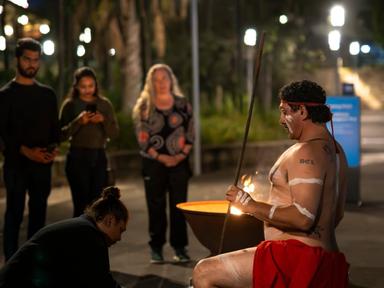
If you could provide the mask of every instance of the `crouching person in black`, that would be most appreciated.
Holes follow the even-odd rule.
[[[101,287],[105,288],[114,287],[120,287],[110,274],[108,247],[120,240],[122,234],[126,229],[129,216],[127,208],[120,199],[120,190],[115,187],[104,188],[102,195],[86,209],[84,214],[76,218],[69,219],[46,226],[40,230],[16,252],[0,271],[0,287]]]

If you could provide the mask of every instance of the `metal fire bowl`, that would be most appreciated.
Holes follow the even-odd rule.
[[[200,201],[179,203],[176,207],[182,210],[187,221],[199,242],[211,252],[211,255],[217,255],[219,250],[221,235],[228,207],[229,201]],[[240,215],[234,215],[230,214],[228,217],[223,245],[221,253],[228,252],[255,246],[264,240],[263,229],[263,222],[249,215],[244,214]]]

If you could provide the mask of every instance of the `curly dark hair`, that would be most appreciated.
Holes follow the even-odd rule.
[[[41,44],[36,40],[32,38],[29,37],[18,39],[15,50],[15,54],[16,58],[18,58],[23,55],[24,51],[25,50],[29,50],[37,52],[41,55],[42,49]]]
[[[279,93],[279,96],[282,101],[291,102],[287,104],[292,108],[293,111],[297,111],[300,105],[304,105],[308,112],[308,116],[313,122],[318,123],[325,123],[331,120],[332,114],[328,106],[325,104],[326,100],[326,93],[322,87],[316,83],[312,81],[306,80],[301,81],[293,82],[282,87]],[[324,104],[324,105],[312,106],[303,104],[299,104],[295,105],[293,102],[306,102]]]
[[[115,217],[118,222],[122,220],[126,222],[128,221],[129,217],[128,209],[126,207],[120,199],[120,189],[113,186],[111,186],[104,189],[100,198],[96,199],[93,203],[86,208],[85,214],[96,222],[98,222],[105,218],[106,215],[111,214]]]

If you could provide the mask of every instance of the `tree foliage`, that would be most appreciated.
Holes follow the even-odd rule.
[[[239,111],[245,111],[246,101],[245,76],[246,48],[243,42],[245,28],[252,27],[257,29],[259,35],[265,30],[266,38],[261,73],[258,85],[259,104],[268,103],[260,107],[269,107],[274,95],[283,84],[302,71],[308,71],[325,64],[326,36],[321,27],[326,26],[331,1],[281,0],[199,0],[199,38],[201,101],[206,111],[222,110],[225,105],[232,105]],[[73,70],[80,65],[90,65],[96,69],[104,89],[120,110],[129,113],[143,83],[145,73],[152,64],[159,62],[166,62],[173,68],[186,95],[192,91],[191,52],[190,0],[66,0],[64,5],[65,15],[65,78],[69,87]],[[368,0],[371,5],[371,21],[366,21],[378,40],[384,44],[384,29],[380,21],[384,12],[382,1],[376,0]],[[91,27],[93,34],[93,41],[86,45],[87,54],[80,60],[76,55],[76,48],[79,43],[79,35],[85,27]],[[288,15],[288,23],[282,26],[278,21],[280,14]],[[108,54],[111,47],[117,51],[115,57]],[[52,8],[57,1],[49,1]],[[56,18],[51,21],[58,24]]]

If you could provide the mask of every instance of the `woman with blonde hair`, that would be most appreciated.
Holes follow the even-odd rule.
[[[156,64],[149,69],[144,87],[137,101],[133,111],[133,118],[135,122],[137,139],[140,147],[140,151],[143,161],[143,175],[149,219],[149,227],[151,255],[151,263],[164,263],[162,248],[166,241],[167,218],[166,214],[166,196],[168,192],[170,214],[170,243],[175,252],[174,260],[178,262],[186,262],[190,261],[186,248],[188,241],[186,223],[182,212],[177,209],[176,205],[187,200],[188,181],[191,175],[188,158],[191,151],[194,137],[193,132],[192,106],[182,94],[178,85],[177,80],[170,67],[164,64]]]

